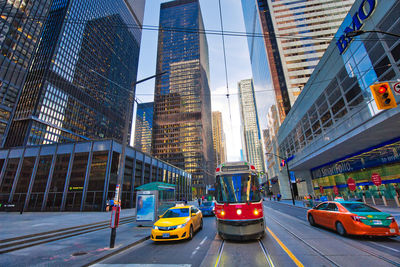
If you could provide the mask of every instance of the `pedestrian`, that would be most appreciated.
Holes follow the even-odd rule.
[[[277,196],[273,195],[273,200],[276,201],[276,197]]]
[[[277,200],[280,201],[281,195],[279,192],[277,195]]]
[[[198,198],[198,206],[202,205],[201,204],[201,198]]]
[[[111,200],[107,199],[106,204],[106,211],[108,212],[110,208],[110,201]]]

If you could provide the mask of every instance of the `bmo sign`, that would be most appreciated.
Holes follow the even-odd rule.
[[[351,42],[353,38],[351,37],[347,37],[346,34],[350,32],[356,31],[361,29],[363,26],[364,21],[368,19],[371,16],[375,9],[377,4],[377,0],[363,0],[360,5],[358,11],[353,15],[352,19],[352,23],[345,28],[344,33],[339,39],[336,44],[339,49],[341,55],[342,54],[346,51],[346,50],[348,46]]]

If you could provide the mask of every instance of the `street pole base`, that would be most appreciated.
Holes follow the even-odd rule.
[[[114,248],[115,244],[116,234],[116,228],[111,228],[110,244],[110,248]]]

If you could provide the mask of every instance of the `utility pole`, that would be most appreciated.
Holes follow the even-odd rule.
[[[125,122],[123,132],[122,146],[122,150],[119,159],[119,164],[117,180],[117,187],[120,187],[120,189],[116,190],[116,194],[114,198],[117,200],[117,207],[118,211],[111,214],[118,217],[114,220],[117,222],[119,221],[119,211],[121,203],[122,186],[122,182],[124,173],[125,159],[125,152],[127,144],[128,135],[130,118],[133,112],[133,106],[135,101],[137,102],[133,94],[133,92],[125,88],[129,94],[129,98],[127,102],[127,109],[128,111],[125,117]],[[153,75],[143,79],[136,82],[133,82],[131,86],[132,88],[138,84],[144,82],[153,78],[161,76],[168,72],[165,71],[164,72]],[[114,248],[116,236],[116,229],[118,225],[116,223],[115,227],[111,227],[110,248]],[[113,217],[112,220],[113,222]]]

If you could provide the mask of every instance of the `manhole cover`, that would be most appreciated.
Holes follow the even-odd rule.
[[[86,252],[76,252],[71,255],[73,256],[80,256],[85,255],[88,253]]]

